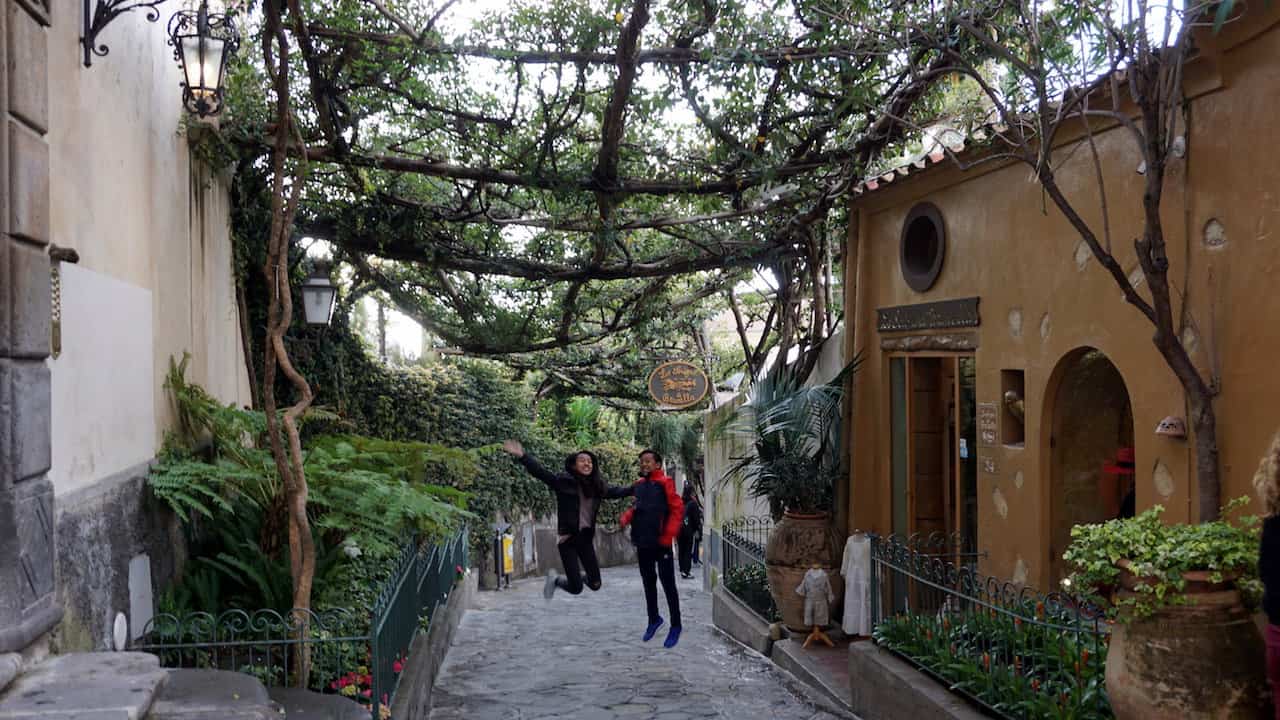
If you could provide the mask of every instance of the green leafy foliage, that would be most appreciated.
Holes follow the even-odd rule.
[[[600,433],[600,424],[602,406],[598,399],[579,397],[567,404],[566,426],[577,447],[589,447],[596,442]]]
[[[442,535],[444,529],[457,525],[468,496],[457,488],[426,483],[425,468],[430,462],[432,447],[421,443],[398,443],[350,437],[344,438],[321,437],[311,441],[305,463],[310,489],[308,504],[316,510],[316,527],[347,539],[350,545],[378,553],[391,552],[397,547],[401,530],[411,528],[428,537]],[[466,454],[448,453],[455,471],[465,464]],[[473,461],[465,472],[453,478],[467,484],[475,472]]]
[[[654,449],[663,455],[666,459],[679,462],[681,466],[694,473],[700,468],[702,457],[702,439],[703,419],[701,413],[647,413],[642,416],[638,430],[639,439],[645,447]]]
[[[336,317],[324,343],[307,342],[308,329],[299,329],[295,362],[316,388],[318,401],[335,410],[336,420],[311,424],[312,432],[328,432],[352,442],[350,433],[360,434],[356,448],[376,455],[395,443],[430,450],[419,455],[437,482],[467,492],[467,510],[477,518],[477,526],[486,530],[471,533],[472,557],[479,567],[485,566],[492,540],[486,528],[499,513],[508,518],[545,517],[555,512],[555,499],[547,487],[500,449],[501,440],[516,438],[549,469],[559,470],[570,451],[589,448],[598,455],[606,482],[629,485],[634,481],[638,449],[617,441],[616,415],[608,408],[599,408],[595,425],[581,424],[572,429],[563,422],[533,422],[534,392],[511,371],[492,361],[450,360],[423,367],[390,367],[375,360],[346,324],[346,318]],[[600,523],[615,523],[626,503],[612,500],[602,504]],[[420,472],[414,459],[399,457],[395,464]],[[578,443],[577,430],[592,431],[592,443]],[[312,438],[320,448],[331,448],[332,440],[319,436]],[[291,391],[281,386],[282,396]]]
[[[726,588],[762,618],[768,622],[776,622],[781,620],[781,615],[777,608],[771,595],[765,565],[751,563],[732,567],[725,573],[723,581]]]
[[[257,480],[258,476],[244,470],[234,463],[223,461],[208,463],[171,453],[162,457],[152,471],[148,479],[148,484],[155,497],[166,504],[185,523],[191,523],[197,515],[212,519],[216,512],[230,512],[234,509],[227,497],[236,483],[249,483]]]
[[[1222,508],[1222,519],[1198,524],[1166,524],[1161,519],[1164,508],[1158,505],[1132,518],[1113,520],[1105,523],[1074,526],[1071,532],[1072,542],[1062,557],[1074,568],[1068,582],[1074,591],[1086,594],[1121,620],[1148,616],[1163,606],[1186,603],[1186,572],[1207,570],[1211,582],[1233,582],[1244,590],[1246,598],[1257,596],[1257,556],[1260,539],[1260,523],[1255,516],[1243,516],[1233,522],[1227,516],[1250,502],[1247,497],[1240,497]],[[1112,592],[1121,583],[1122,562],[1128,563],[1130,571],[1140,579],[1132,593],[1113,599]]]
[[[183,522],[191,539],[192,557],[188,577],[170,592],[166,602],[213,612],[227,607],[288,609],[293,600],[279,478],[266,442],[264,414],[222,405],[200,387],[185,380],[186,360],[172,365],[166,385],[174,402],[178,429],[168,437],[163,455],[148,477],[148,486]],[[317,550],[317,594],[323,596],[325,582],[343,583],[341,573],[358,557],[376,565],[392,554],[405,531],[413,530],[436,537],[465,519],[466,491],[479,471],[475,454],[434,444],[376,439],[351,435],[329,436],[309,435],[304,443],[304,467],[310,486],[308,504]],[[321,413],[321,424],[334,424],[333,414]]]

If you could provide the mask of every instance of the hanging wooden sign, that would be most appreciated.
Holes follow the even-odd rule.
[[[659,405],[674,408],[685,408],[696,404],[706,397],[711,386],[706,375],[697,365],[684,361],[670,361],[660,365],[649,375],[648,388],[651,396]]]

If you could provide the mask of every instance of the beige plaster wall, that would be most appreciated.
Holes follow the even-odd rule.
[[[1116,365],[1128,389],[1134,412],[1138,510],[1160,502],[1173,522],[1196,518],[1192,488],[1194,459],[1188,442],[1155,436],[1154,429],[1164,416],[1187,416],[1181,387],[1152,344],[1152,326],[1121,298],[1120,292],[1023,166],[961,171],[946,165],[902,179],[855,200],[856,223],[850,230],[852,283],[847,283],[849,307],[856,307],[853,345],[867,356],[863,371],[857,376],[850,509],[856,524],[886,533],[890,522],[888,365],[875,324],[875,308],[981,296],[976,362],[978,402],[999,402],[1001,369],[1026,371],[1026,446],[978,448],[978,457],[995,460],[996,473],[979,471],[979,544],[991,553],[984,570],[1044,587],[1049,581],[1050,534],[1049,448],[1054,393],[1061,375],[1060,361],[1082,346],[1099,349]],[[1215,89],[1192,102],[1187,157],[1171,164],[1162,208],[1175,287],[1194,329],[1186,337],[1198,365],[1220,369],[1223,391],[1216,404],[1225,499],[1250,493],[1250,478],[1271,434],[1280,426],[1280,384],[1273,369],[1280,340],[1267,319],[1280,316],[1274,274],[1280,261],[1280,126],[1273,122],[1280,90],[1280,13],[1273,8],[1251,25],[1259,33],[1198,65],[1198,83]],[[1099,137],[1116,256],[1129,273],[1137,268],[1131,240],[1142,231],[1140,158],[1131,138],[1114,130]],[[947,259],[935,287],[918,294],[906,286],[898,266],[898,237],[908,210],[924,199],[940,207],[948,230]],[[1076,152],[1058,173],[1062,187],[1091,225],[1101,229],[1101,196],[1087,152]],[[1207,247],[1203,231],[1212,218],[1225,227],[1226,245]]]
[[[140,11],[117,17],[98,38],[111,52],[84,68],[79,43],[81,6],[77,0],[55,0],[49,41],[52,238],[54,244],[78,251],[81,269],[149,294],[148,317],[120,311],[108,293],[97,303],[72,309],[92,317],[66,319],[72,323],[93,323],[99,335],[115,338],[116,343],[67,348],[67,352],[104,366],[133,364],[150,366],[149,392],[132,392],[106,406],[92,399],[107,396],[100,377],[79,371],[84,362],[53,363],[55,397],[71,397],[64,389],[75,385],[76,406],[64,400],[54,407],[55,422],[86,414],[110,417],[123,402],[130,405],[122,415],[151,417],[147,447],[131,444],[130,459],[142,463],[154,454],[170,421],[169,402],[161,387],[170,357],[193,356],[188,376],[225,401],[247,404],[250,397],[240,341],[231,267],[227,182],[193,158],[184,132],[179,70],[165,41],[165,23],[180,3],[162,5],[160,23],[148,23]],[[54,436],[54,464],[58,493],[83,486],[102,475],[88,461],[89,450],[73,436]]]
[[[706,516],[704,523],[707,528],[718,528],[726,521],[742,517],[769,517],[769,507],[767,501],[751,497],[747,487],[725,478],[728,468],[734,463],[733,459],[750,451],[750,444],[744,439],[728,434],[722,434],[716,431],[745,399],[740,396],[707,412],[704,423],[704,476],[707,487],[707,496],[704,503]]]

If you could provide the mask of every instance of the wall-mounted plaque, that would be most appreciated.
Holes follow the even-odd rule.
[[[659,405],[674,408],[685,408],[697,404],[706,396],[709,390],[709,381],[704,372],[696,365],[683,361],[671,361],[658,366],[651,374],[648,380],[649,393]]]
[[[977,403],[977,419],[978,441],[981,446],[993,447],[998,445],[1000,409],[996,403]]]
[[[877,309],[878,321],[877,329],[881,332],[894,332],[972,327],[977,327],[981,324],[978,309],[979,297],[883,308]]]

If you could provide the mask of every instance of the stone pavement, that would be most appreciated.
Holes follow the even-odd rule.
[[[602,591],[574,597],[558,591],[549,603],[541,597],[542,579],[514,582],[511,590],[480,593],[458,630],[433,692],[432,720],[524,720],[564,718],[579,720],[720,718],[726,720],[830,720],[850,717],[763,657],[719,633],[712,625],[710,595],[700,590],[700,581],[679,579],[684,631],[678,646],[670,651],[662,646],[666,627],[649,643],[640,642],[645,623],[643,589],[635,566],[605,569]],[[666,617],[665,601],[659,590],[659,605]]]

